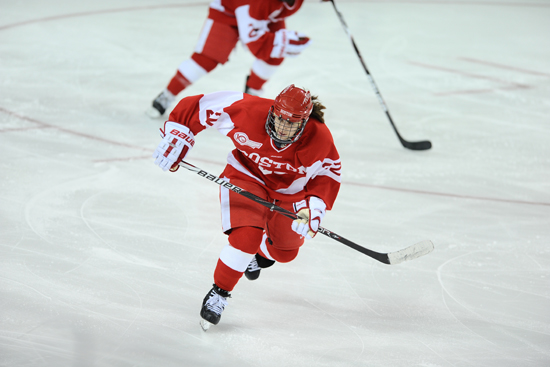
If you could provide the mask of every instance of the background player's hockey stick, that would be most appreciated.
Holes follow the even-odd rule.
[[[387,253],[379,253],[363,247],[338,235],[331,231],[320,226],[317,232],[323,234],[372,258],[386,264],[392,265],[417,258],[429,253],[435,248],[431,241],[427,240],[417,243],[399,251]],[[179,165],[205,178],[238,194],[245,196],[255,202],[291,219],[297,219],[296,214],[267,201],[249,192],[199,168],[182,160]]]
[[[431,148],[432,146],[431,142],[427,140],[423,141],[413,142],[409,142],[402,138],[396,127],[394,123],[387,107],[376,84],[367,67],[362,57],[350,31],[342,15],[338,10],[335,4],[334,0],[330,0],[352,44],[367,75],[381,106],[389,120],[402,145],[406,148],[413,150],[426,150]]]

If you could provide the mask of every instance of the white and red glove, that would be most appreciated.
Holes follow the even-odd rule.
[[[303,34],[295,31],[291,31],[286,29],[281,29],[275,32],[275,37],[272,51],[270,55],[272,59],[273,58],[295,57],[311,44],[311,40]]]
[[[195,143],[194,135],[189,128],[180,124],[171,121],[167,121],[164,126],[164,130],[160,129],[163,140],[157,147],[152,157],[155,158],[155,164],[159,166],[163,171],[167,171],[169,169],[174,172],[179,168],[178,163],[182,161]]]
[[[323,218],[326,212],[326,205],[322,199],[314,196],[310,196],[304,200],[294,203],[294,210],[298,217],[297,219],[293,221],[291,226],[292,230],[307,239],[312,239],[316,234]]]

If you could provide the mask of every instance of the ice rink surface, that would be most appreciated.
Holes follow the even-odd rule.
[[[334,209],[326,215],[323,226],[365,247],[382,252],[395,251],[428,238],[436,245],[432,254],[399,265],[387,266],[322,235],[306,243],[295,261],[264,270],[258,281],[240,280],[219,325],[204,333],[199,326],[200,302],[211,287],[213,270],[227,237],[221,232],[217,186],[187,171],[167,174],[154,165],[150,155],[160,140],[158,130],[164,120],[152,120],[143,113],[172,76],[180,62],[190,56],[206,15],[208,2],[156,0],[36,1],[0,1],[0,366],[269,366],[450,366],[550,366],[550,12],[550,1],[435,0],[371,1],[335,0],[343,15],[404,139],[412,141],[431,139],[434,148],[420,153],[402,148],[330,3],[308,1],[286,26],[306,33],[315,41],[299,58],[287,59],[265,89],[270,99],[291,82],[311,90],[327,107],[326,117],[343,162],[342,187]],[[228,62],[184,91],[179,97],[221,90],[242,90],[253,57],[239,44]],[[232,143],[216,131],[203,132],[187,160],[213,173],[220,174]]]

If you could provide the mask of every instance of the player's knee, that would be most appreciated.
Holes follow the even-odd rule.
[[[282,263],[286,263],[290,262],[296,258],[298,254],[299,250],[300,249],[283,250],[275,248],[269,248],[269,252],[275,261]]]
[[[257,252],[261,242],[263,234],[263,229],[255,227],[239,227],[231,230],[228,237],[229,242],[231,246],[242,251],[250,254],[254,254]]]
[[[262,61],[266,62],[265,63],[271,66],[278,66],[282,64],[284,60],[284,58],[270,58]]]
[[[217,61],[202,54],[194,53],[193,53],[191,57],[195,62],[207,72],[211,71],[218,65],[218,61]]]

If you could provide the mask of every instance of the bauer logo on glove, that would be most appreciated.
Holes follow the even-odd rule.
[[[183,160],[195,143],[194,135],[189,128],[180,124],[170,121],[166,121],[164,130],[160,130],[164,138],[157,147],[152,157],[155,158],[155,164],[159,166],[164,171],[170,170],[170,171],[175,172],[179,167],[179,163]],[[165,131],[170,131],[169,133],[165,133]]]
[[[194,138],[190,136],[183,132],[176,130],[178,129],[174,129],[169,133],[171,134],[178,137],[185,139],[191,146],[191,147],[194,146],[195,140],[194,142]]]

